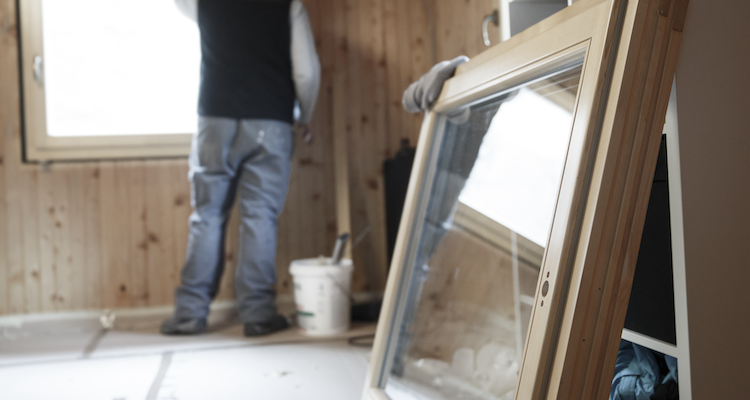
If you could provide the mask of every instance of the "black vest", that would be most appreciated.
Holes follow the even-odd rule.
[[[291,37],[289,17],[291,0],[199,0],[198,23],[200,30],[202,55],[201,76],[198,111],[198,115],[250,119],[272,119],[292,123],[295,97],[290,51]]]

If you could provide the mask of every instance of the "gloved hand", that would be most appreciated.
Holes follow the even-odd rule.
[[[417,113],[429,109],[439,96],[445,81],[453,76],[457,66],[470,60],[465,56],[459,56],[452,60],[442,61],[431,68],[429,72],[421,76],[419,80],[411,84],[406,90],[403,95],[402,103],[404,108],[411,113]]]

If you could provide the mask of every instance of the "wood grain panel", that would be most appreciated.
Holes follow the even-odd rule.
[[[18,233],[23,225],[23,216],[19,211],[24,201],[23,193],[19,188],[23,178],[10,167],[19,162],[20,154],[14,150],[20,147],[20,126],[12,120],[12,115],[19,112],[18,106],[0,110],[0,121],[3,121],[0,133],[2,137],[0,147],[0,193],[5,193],[5,198],[0,200],[0,232],[0,255],[0,263],[5,255],[6,268],[0,274],[0,281],[5,282],[5,288],[0,284],[0,290],[4,291],[0,303],[0,309],[10,313],[18,313],[25,311],[25,276],[23,252],[18,250],[22,245],[22,239]],[[18,91],[8,84],[0,84],[1,95],[0,102],[18,102]],[[3,65],[0,71],[5,71],[8,66],[4,63],[17,62],[16,55],[4,51],[0,53]]]
[[[129,244],[130,248],[126,252],[127,257],[122,259],[126,269],[129,273],[131,306],[141,307],[149,305],[148,280],[149,275],[147,269],[147,211],[145,201],[145,189],[146,184],[144,162],[140,161],[129,162],[129,173],[125,185],[119,187],[127,187],[128,201],[128,219],[122,222],[130,228]]]
[[[363,94],[368,92],[362,83],[363,67],[366,49],[363,44],[360,16],[363,5],[361,1],[346,0],[344,9],[345,31],[341,33],[346,44],[346,86],[348,90],[346,94],[347,106],[345,110],[348,139],[349,169],[349,180],[352,218],[351,225],[354,237],[371,226],[364,204],[363,196],[367,193],[363,183],[362,169],[367,167],[367,161],[364,157],[354,156],[360,154],[362,150],[363,120],[362,108]],[[353,290],[363,290],[368,286],[368,270],[382,266],[382,260],[369,258],[373,243],[368,235],[353,251],[354,267]]]
[[[100,161],[55,163],[48,166],[22,163],[16,1],[0,0],[0,314],[164,305],[171,304],[187,248],[190,194],[186,159]],[[353,292],[382,290],[387,270],[382,162],[398,150],[403,137],[416,144],[422,116],[405,113],[400,104],[402,90],[426,71],[438,57],[447,58],[480,50],[479,28],[484,11],[492,8],[492,0],[449,2],[434,0],[305,0],[314,34],[322,68],[321,92],[311,126],[317,138],[309,147],[297,136],[289,194],[278,228],[277,287],[280,295],[293,292],[288,267],[292,260],[330,253],[338,231],[333,146],[334,126],[345,135],[349,186],[341,189],[349,195],[352,236],[370,230],[353,252],[355,263]],[[233,299],[233,277],[237,258],[239,221],[236,206],[231,213],[226,243],[226,267],[218,299]],[[450,27],[450,34],[438,43],[432,41],[431,27],[441,32],[432,16],[441,15],[439,23]],[[337,100],[334,79],[339,79],[341,95]]]
[[[25,285],[24,291],[25,299],[24,312],[37,311],[42,309],[42,299],[41,270],[39,244],[39,203],[37,187],[38,187],[38,172],[22,169],[20,184],[20,189],[25,196],[24,200],[21,205],[21,212],[23,220],[23,248],[18,251],[22,251],[25,275],[24,281]]]
[[[160,239],[171,235],[163,231],[162,216],[166,211],[163,206],[163,199],[168,198],[161,190],[162,184],[162,174],[154,174],[146,174],[145,208],[146,212],[145,219],[145,236],[144,245],[146,249],[147,283],[148,301],[156,303],[164,303],[169,301],[162,292],[164,275],[163,270],[164,265],[163,260],[164,250]],[[154,169],[158,170],[163,169],[167,164],[163,161],[146,161],[145,166],[146,170]]]
[[[86,291],[86,285],[88,278],[87,258],[85,253],[86,232],[84,191],[86,186],[84,180],[85,164],[75,164],[70,168],[68,185],[74,189],[69,191],[68,218],[69,256],[66,265],[70,274],[68,278],[71,286],[71,296],[69,305],[71,309],[83,309],[87,306]]]
[[[8,218],[9,214],[8,203],[10,183],[6,181],[6,177],[14,174],[10,166],[13,165],[12,156],[13,131],[17,132],[20,127],[18,120],[13,118],[13,114],[17,114],[19,107],[18,91],[14,90],[18,85],[12,80],[2,79],[12,73],[18,61],[17,54],[12,45],[17,42],[17,34],[15,28],[15,2],[6,1],[0,4],[0,104],[6,105],[0,109],[0,293],[0,313],[7,313],[12,312],[10,305],[10,290],[9,274],[14,256],[9,254],[9,232],[11,228]]]
[[[25,308],[25,273],[23,263],[23,252],[17,250],[22,247],[22,237],[15,232],[21,232],[23,223],[22,214],[14,210],[21,210],[21,205],[23,201],[19,188],[20,184],[20,178],[17,174],[8,173],[6,176],[6,185],[7,189],[6,196],[5,209],[6,215],[5,219],[7,228],[7,252],[7,307],[10,313],[17,313],[22,312]],[[14,151],[6,152],[7,161],[12,163]],[[9,130],[7,133],[14,136],[18,134],[18,130]],[[11,140],[11,144],[17,141]],[[1,186],[0,190],[4,190]]]
[[[156,289],[155,285],[151,286],[152,290],[158,290],[159,302],[163,304],[168,304],[172,302],[174,289],[178,283],[178,274],[174,249],[175,243],[181,240],[176,237],[173,224],[174,216],[174,202],[171,181],[171,167],[175,160],[162,161],[155,173],[158,177],[158,187],[152,189],[156,192],[159,208],[158,215],[150,214],[150,220],[154,225],[158,226],[158,230],[155,234],[155,238],[149,237],[150,249],[158,246],[160,265],[150,267],[155,268],[160,275],[161,289]],[[156,296],[156,291],[151,294]]]
[[[100,179],[99,192],[100,207],[99,212],[99,227],[101,234],[100,269],[102,277],[102,306],[107,309],[116,307],[118,294],[121,290],[116,280],[117,260],[117,251],[120,244],[119,237],[120,230],[117,223],[117,216],[112,210],[116,209],[116,190],[115,162],[101,162],[99,168],[99,175]]]
[[[169,169],[169,174],[171,194],[171,206],[173,210],[173,217],[170,222],[173,226],[174,246],[172,250],[174,258],[174,263],[172,266],[172,271],[175,277],[175,288],[180,282],[180,271],[185,261],[187,248],[188,236],[188,219],[192,209],[190,205],[190,199],[189,182],[187,177],[188,167],[186,162],[172,164]]]
[[[419,130],[415,130],[414,118],[403,110],[401,103],[402,94],[409,84],[417,78],[412,72],[410,60],[411,46],[406,44],[410,44],[410,32],[414,28],[410,22],[410,12],[409,2],[397,0],[396,11],[396,17],[398,30],[394,32],[390,32],[389,36],[396,36],[395,42],[398,47],[397,59],[389,60],[393,69],[399,74],[390,76],[389,79],[395,80],[394,85],[394,97],[398,104],[393,110],[400,120],[400,126],[399,130],[400,138],[405,138],[410,140],[412,146],[416,146]]]
[[[39,242],[40,270],[42,294],[42,298],[41,311],[54,311],[57,296],[56,267],[53,254],[54,218],[55,209],[54,204],[54,193],[52,187],[53,180],[50,172],[42,170],[39,175],[38,185],[39,205],[38,211],[39,217]]]
[[[386,129],[389,134],[385,136],[388,141],[386,151],[386,155],[390,157],[398,150],[401,134],[401,119],[403,111],[401,104],[401,97],[404,89],[401,79],[398,61],[400,45],[400,35],[405,26],[400,26],[398,16],[398,11],[399,3],[404,3],[397,0],[383,0],[383,18],[384,30],[383,37],[385,49],[384,59],[387,86],[386,97],[384,106],[387,123]]]
[[[116,196],[113,205],[106,212],[113,214],[114,224],[106,228],[115,231],[114,241],[110,243],[116,255],[113,262],[109,267],[114,277],[114,283],[117,289],[116,307],[121,308],[131,307],[133,303],[133,287],[131,286],[129,266],[131,259],[136,260],[138,256],[132,250],[130,232],[138,227],[130,225],[130,197],[129,193],[133,188],[129,187],[130,177],[133,172],[132,164],[129,162],[115,161],[114,178]]]
[[[403,61],[411,67],[407,79],[407,84],[418,79],[423,74],[427,72],[434,63],[438,61],[436,55],[432,53],[433,46],[432,42],[437,39],[432,36],[428,19],[436,14],[434,5],[441,7],[450,7],[450,2],[433,3],[420,1],[409,1],[408,4],[408,20],[404,22],[409,24],[409,35],[408,39],[409,47],[409,58]],[[422,114],[409,114],[410,124],[404,129],[417,135],[422,122]],[[441,43],[433,47],[444,47],[446,44]],[[428,14],[428,7],[431,12]],[[416,143],[416,139],[412,142]]]
[[[73,249],[71,233],[70,212],[70,193],[78,189],[71,185],[71,175],[74,165],[68,164],[59,164],[53,166],[51,173],[53,177],[54,205],[55,209],[54,216],[53,257],[55,261],[57,294],[56,303],[56,310],[73,310],[74,273],[73,258]]]
[[[101,205],[100,198],[100,169],[98,165],[87,165],[82,167],[81,171],[83,184],[82,191],[83,211],[82,219],[85,235],[83,259],[85,264],[85,279],[84,283],[85,301],[83,308],[89,308],[98,309],[103,307],[103,285],[101,263],[101,254],[102,242],[101,236],[102,230],[99,223],[100,209]]]

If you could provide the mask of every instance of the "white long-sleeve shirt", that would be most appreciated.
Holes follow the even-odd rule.
[[[290,49],[294,84],[300,112],[297,118],[298,123],[306,124],[310,121],[316,103],[320,85],[320,78],[321,70],[308,15],[303,3],[299,0],[292,0],[289,14],[291,30],[291,44]],[[178,8],[185,16],[197,23],[198,19],[198,0],[174,0]]]

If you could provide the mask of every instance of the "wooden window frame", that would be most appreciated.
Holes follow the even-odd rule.
[[[419,224],[428,195],[429,183],[434,172],[434,152],[440,141],[439,127],[446,119],[445,112],[515,86],[574,58],[576,53],[585,53],[571,136],[552,227],[538,283],[549,281],[551,291],[542,300],[539,283],[516,390],[516,399],[581,399],[608,398],[641,237],[687,6],[687,0],[582,0],[458,67],[455,77],[448,81],[432,110],[425,115],[393,259],[363,395],[364,400],[389,399],[384,390],[390,369],[410,271],[409,254],[419,234]]]
[[[19,9],[21,40],[21,78],[23,97],[24,143],[24,153],[26,161],[53,161],[144,158],[185,157],[189,154],[193,135],[190,133],[131,135],[54,137],[47,134],[46,108],[44,80],[36,81],[34,74],[34,57],[44,55],[42,23],[42,0],[19,0]]]

